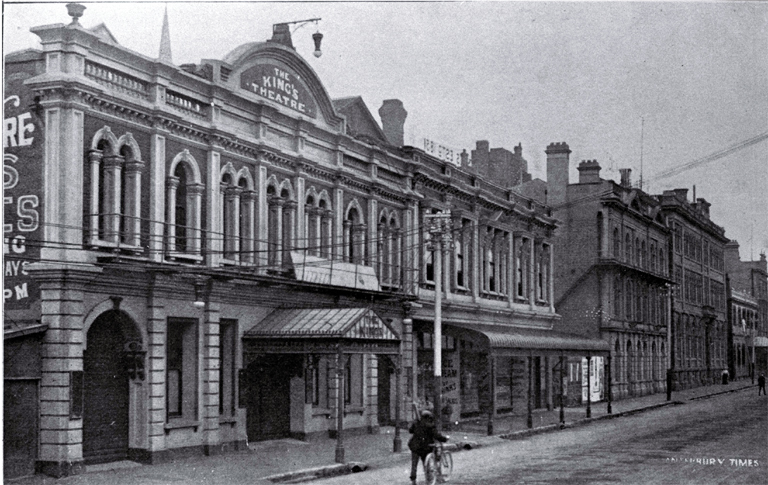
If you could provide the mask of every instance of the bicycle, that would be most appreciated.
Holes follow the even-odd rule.
[[[434,449],[427,457],[424,463],[426,482],[427,485],[434,485],[437,483],[443,483],[449,480],[451,474],[453,469],[453,461],[451,453],[445,449],[442,443],[438,442],[430,446]]]

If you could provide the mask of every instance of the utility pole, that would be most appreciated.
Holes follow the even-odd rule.
[[[442,264],[442,251],[450,249],[452,242],[452,227],[450,210],[434,214],[425,215],[429,233],[428,250],[433,251],[434,255],[435,305],[433,357],[434,384],[434,413],[438,431],[441,429],[442,373],[442,290],[443,277]]]

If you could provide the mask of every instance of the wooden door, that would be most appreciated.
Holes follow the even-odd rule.
[[[301,369],[301,356],[268,355],[255,361],[248,366],[247,415],[247,433],[249,441],[260,441],[290,437],[290,379],[295,375],[297,362]]]
[[[391,400],[391,383],[393,368],[392,364],[389,358],[385,356],[378,356],[378,420],[379,426],[388,426],[394,424],[392,417]]]
[[[4,383],[4,420],[3,449],[4,453],[3,466],[4,478],[9,479],[35,474],[35,462],[38,456],[38,415],[39,411],[38,384],[38,379],[6,379]]]
[[[88,331],[87,340],[87,348],[84,352],[83,413],[83,455],[85,462],[90,464],[127,459],[128,444],[129,384],[127,373],[123,367],[123,351],[125,340],[119,323],[111,318],[109,313],[96,320]]]

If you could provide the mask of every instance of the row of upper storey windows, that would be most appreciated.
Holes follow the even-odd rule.
[[[444,246],[444,256],[442,266],[444,281],[450,291],[459,294],[473,294],[492,299],[544,304],[552,302],[552,248],[549,243],[526,234],[519,234],[495,227],[480,225],[471,220],[462,219],[450,231],[450,243]],[[433,238],[429,237],[429,231],[425,231],[423,251],[422,282],[424,286],[431,287],[435,282],[436,247]]]
[[[401,229],[402,211],[390,208],[379,209],[374,232],[370,230],[358,199],[353,198],[338,215],[327,189],[310,186],[299,195],[290,179],[271,175],[264,184],[262,198],[247,167],[236,170],[230,162],[221,167],[218,187],[212,190],[203,184],[199,164],[187,150],[173,155],[164,184],[165,211],[161,220],[142,218],[142,178],[146,173],[138,145],[129,133],[117,138],[106,126],[95,135],[87,160],[89,180],[85,196],[87,210],[85,239],[91,248],[126,251],[152,258],[190,262],[210,261],[217,265],[258,266],[266,270],[280,271],[290,264],[292,251],[301,251],[304,256],[345,261],[374,267],[383,286],[399,287],[406,275],[402,263],[405,235]]]
[[[700,263],[705,267],[710,267],[715,270],[720,271],[724,271],[724,258],[723,249],[712,244],[705,238],[693,232],[684,230],[681,224],[673,222],[673,244],[675,253],[682,254],[686,257]]]
[[[656,239],[638,235],[634,229],[626,227],[614,227],[612,233],[612,257],[617,260],[622,261],[626,263],[652,272],[662,274],[667,274],[667,263],[665,243]]]
[[[403,224],[405,209],[379,207],[373,228],[366,218],[366,202],[352,198],[337,210],[329,190],[309,184],[300,194],[295,180],[270,175],[259,188],[247,166],[237,169],[229,162],[219,169],[217,188],[205,187],[197,160],[186,150],[167,156],[170,161],[164,183],[152,184],[165,190],[154,197],[161,198],[165,208],[161,215],[147,218],[147,207],[142,207],[142,187],[150,183],[139,146],[129,133],[117,138],[106,126],[95,135],[87,158],[89,182],[85,188],[86,214],[85,242],[93,248],[127,252],[157,260],[206,263],[215,266],[244,266],[279,272],[294,264],[292,253],[301,252],[304,265],[322,264],[321,260],[334,260],[373,267],[383,288],[402,289],[418,281],[425,285],[434,284],[434,252],[426,249],[414,252],[422,258],[420,266],[412,257],[417,241]],[[476,291],[483,298],[516,300],[544,304],[552,300],[552,250],[550,245],[528,234],[520,234],[464,220],[444,266],[453,292],[470,294]]]

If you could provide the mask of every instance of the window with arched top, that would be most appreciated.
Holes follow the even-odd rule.
[[[333,255],[332,218],[332,212],[330,208],[330,203],[321,197],[318,204],[320,222],[319,237],[319,255],[324,258],[330,259]]]
[[[613,259],[621,259],[622,255],[621,248],[621,239],[620,232],[618,228],[614,228],[613,233]]]
[[[353,207],[349,209],[344,225],[345,260],[357,264],[363,264],[364,260],[364,226],[362,222],[362,216],[358,209]]]
[[[171,165],[171,175],[167,178],[166,244],[168,256],[173,259],[191,259],[197,261],[201,260],[201,200],[204,186],[200,182],[200,175],[197,164],[193,157],[186,150],[175,157]]]
[[[620,276],[615,276],[614,281],[614,318],[618,319],[622,319],[622,305],[623,283]]]
[[[89,243],[95,247],[121,248],[136,252],[141,249],[140,244],[141,222],[140,218],[141,186],[141,174],[144,164],[140,160],[138,146],[132,136],[128,133],[118,139],[107,125],[95,134],[88,154],[90,185],[87,189],[85,200],[90,212],[87,222],[90,234]]]

